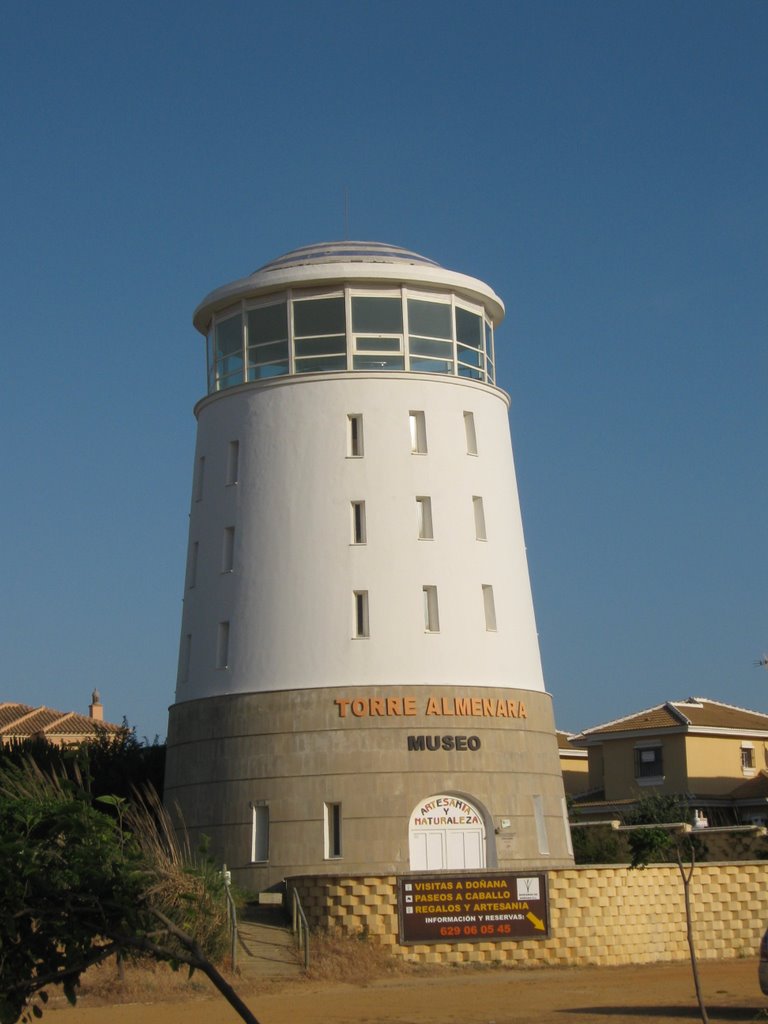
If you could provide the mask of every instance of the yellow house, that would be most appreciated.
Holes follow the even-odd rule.
[[[560,764],[566,796],[573,797],[582,795],[589,791],[588,751],[582,746],[573,744],[574,734],[558,730],[556,734],[557,736]]]
[[[588,790],[577,801],[580,816],[603,816],[624,812],[644,793],[676,794],[711,824],[768,824],[768,715],[700,697],[692,697],[679,701],[672,701],[581,732],[574,741],[588,751]]]

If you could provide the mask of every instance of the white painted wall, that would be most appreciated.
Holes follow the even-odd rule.
[[[196,587],[186,590],[181,635],[192,635],[188,677],[177,685],[177,702],[227,693],[343,686],[354,692],[367,685],[477,685],[544,690],[528,574],[504,392],[492,387],[455,377],[359,373],[291,377],[223,392],[200,402],[196,458],[205,455],[204,497],[191,505],[190,543],[199,542]],[[353,590],[369,591],[370,638],[353,639]],[[347,414],[363,414],[365,455],[357,459],[346,457]],[[425,411],[429,454],[410,454],[409,410]],[[437,586],[441,632],[424,633],[422,586]],[[416,495],[431,496],[434,541],[417,540]],[[351,545],[350,502],[359,498],[366,502],[367,544]],[[231,622],[229,668],[215,668],[218,622]],[[498,631],[486,632],[481,585],[493,585]],[[224,529],[235,526],[234,572],[221,573]],[[228,448],[232,439],[240,442],[239,483],[226,486]],[[476,541],[472,495],[483,496],[488,541]],[[466,455],[463,411],[474,412],[479,455]]]

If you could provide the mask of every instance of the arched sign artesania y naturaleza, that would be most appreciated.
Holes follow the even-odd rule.
[[[486,832],[483,818],[478,808],[463,797],[447,794],[437,794],[428,797],[417,805],[411,814],[409,826],[410,871],[427,871],[481,869],[486,866]]]

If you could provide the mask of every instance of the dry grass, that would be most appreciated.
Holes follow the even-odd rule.
[[[387,948],[363,936],[349,935],[337,930],[312,932],[310,943],[310,966],[307,978],[311,981],[332,981],[363,985],[380,978],[419,974],[420,968],[392,955]]]
[[[129,961],[124,964],[123,979],[119,977],[115,960],[111,959],[104,963],[90,968],[82,975],[78,993],[78,1003],[87,1006],[97,1006],[133,1003],[179,1002],[190,999],[206,998],[216,993],[205,975],[197,972],[190,978],[188,970],[183,967],[175,972],[166,964],[149,960]],[[59,986],[48,989],[50,997],[49,1006],[66,1006],[66,1000]]]

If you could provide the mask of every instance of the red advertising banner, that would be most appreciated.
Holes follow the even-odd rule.
[[[417,943],[426,944],[545,938],[549,936],[548,901],[545,873],[477,873],[468,874],[409,875],[398,878],[398,911],[401,944]]]

